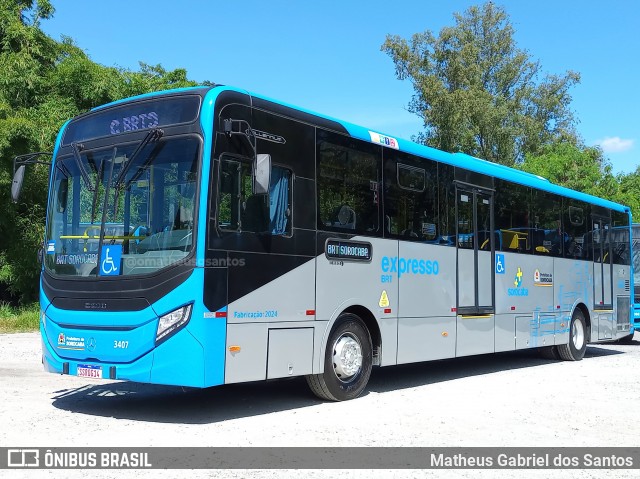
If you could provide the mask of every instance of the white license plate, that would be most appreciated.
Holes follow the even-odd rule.
[[[79,364],[77,368],[77,376],[82,377],[100,379],[102,378],[102,367],[100,366]]]

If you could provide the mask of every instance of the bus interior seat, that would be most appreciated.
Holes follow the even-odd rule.
[[[352,208],[347,205],[343,205],[338,208],[336,216],[337,221],[334,224],[334,226],[347,229],[356,229],[356,213]]]

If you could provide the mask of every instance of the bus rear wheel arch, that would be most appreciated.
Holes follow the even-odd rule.
[[[307,382],[312,392],[321,399],[335,401],[343,401],[358,397],[365,389],[371,373],[373,362],[372,354],[373,349],[371,336],[364,322],[357,315],[350,313],[343,313],[336,321],[329,336],[325,352],[323,373],[306,376]]]
[[[589,337],[589,329],[587,325],[587,321],[581,307],[576,307],[571,318],[569,333],[569,340],[567,344],[559,345],[557,347],[557,351],[559,355],[563,360],[572,361],[579,361],[584,357]]]

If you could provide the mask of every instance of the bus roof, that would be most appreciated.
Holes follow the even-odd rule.
[[[464,153],[450,153],[427,146],[418,144],[408,140],[397,138],[379,131],[373,130],[338,119],[250,92],[253,96],[338,123],[344,127],[352,137],[373,143],[378,143],[371,139],[377,135],[384,138],[395,140],[397,144],[397,150],[422,157],[490,176],[582,201],[625,213],[631,211],[628,207],[611,201],[554,184],[547,179],[540,176],[471,156]]]
[[[617,211],[624,212],[630,212],[629,207],[601,198],[554,184],[543,177],[478,158],[460,152],[456,153],[450,153],[389,135],[322,114],[265,96],[234,87],[219,85],[211,87],[204,86],[183,88],[143,94],[96,107],[92,111],[110,107],[124,102],[144,99],[164,95],[185,92],[204,92],[214,89],[220,89],[236,91],[321,118],[340,124],[352,137],[372,143],[381,144],[378,140],[383,139],[394,141],[397,150],[490,176],[593,204]]]

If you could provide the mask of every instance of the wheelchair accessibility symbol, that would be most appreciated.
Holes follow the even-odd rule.
[[[100,270],[100,276],[118,275],[119,273],[122,251],[122,245],[107,245],[102,247]]]
[[[505,259],[503,254],[496,254],[495,259],[495,270],[496,274],[505,274]]]

